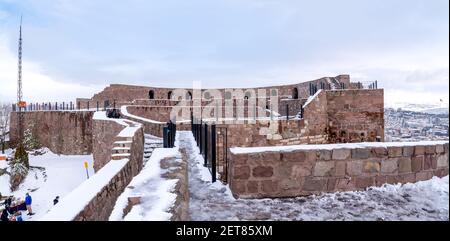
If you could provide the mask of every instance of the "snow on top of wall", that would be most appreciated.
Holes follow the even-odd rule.
[[[133,137],[136,132],[140,127],[141,129],[141,126],[139,125],[137,126],[131,127],[129,126],[122,130],[118,135],[118,137]]]
[[[72,221],[88,205],[90,201],[94,199],[101,191],[122,168],[128,163],[129,159],[122,159],[120,160],[113,160],[108,163],[96,173],[66,196],[61,199],[59,203],[52,208],[45,216],[40,219],[40,221]]]
[[[130,120],[111,118],[107,117],[105,111],[99,111],[94,113],[93,119],[96,120],[114,121],[120,125],[127,127],[123,129],[118,135],[118,137],[133,137],[135,133],[142,125],[139,123]],[[134,125],[132,126],[129,125]]]
[[[121,105],[121,113],[126,116],[132,118],[140,120],[145,122],[157,124],[167,124],[164,122],[162,122],[149,119],[138,116],[131,114],[127,111],[127,105],[123,105],[122,107]]]
[[[179,180],[168,180],[161,177],[162,171],[160,164],[161,160],[168,157],[177,157],[181,158],[178,148],[156,148],[153,152],[149,160],[139,174],[135,176],[124,191],[117,200],[109,219],[110,221],[129,220],[140,220],[169,221],[172,215],[168,211],[173,205],[176,199],[176,194],[171,192]],[[134,206],[127,215],[123,218],[123,210],[128,204],[128,197],[137,197],[137,196],[141,197],[141,203]]]
[[[311,95],[303,106],[304,109],[307,105],[309,105],[315,98],[316,100],[316,98],[322,91],[322,89],[320,89],[320,90],[316,92],[312,97]]]
[[[318,144],[312,145],[308,144],[304,145],[277,146],[255,147],[238,147],[230,148],[230,151],[234,154],[246,154],[250,153],[273,152],[290,152],[300,150],[322,150],[345,149],[349,149],[373,147],[395,147],[416,146],[439,145],[450,143],[447,141],[421,141],[417,142],[371,142],[353,143],[331,144]]]
[[[123,119],[119,119],[111,118],[107,117],[106,112],[107,111],[96,111],[93,116],[93,120],[100,120],[109,121],[113,121],[123,126],[128,126],[128,125]]]

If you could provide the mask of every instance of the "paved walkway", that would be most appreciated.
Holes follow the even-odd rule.
[[[325,194],[318,196],[276,199],[234,199],[228,187],[218,182],[211,184],[209,170],[202,166],[203,158],[197,154],[198,150],[191,133],[180,131],[179,138],[180,148],[188,161],[190,201],[190,216],[192,220],[449,220],[449,195],[448,176],[414,184],[401,185],[389,185],[379,188],[371,188],[366,191],[358,192],[346,192]]]

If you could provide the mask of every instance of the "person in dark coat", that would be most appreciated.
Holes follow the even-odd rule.
[[[53,200],[54,205],[56,205],[59,201],[59,196],[55,196],[57,197]]]
[[[7,209],[4,209],[1,214],[1,216],[0,220],[3,221],[9,221],[9,211],[8,213]]]

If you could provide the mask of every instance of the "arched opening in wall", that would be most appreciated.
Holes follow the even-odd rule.
[[[189,90],[186,94],[186,99],[188,100],[192,100],[192,94]]]
[[[293,91],[293,96],[292,94],[293,98],[292,96],[293,99],[298,99],[299,98],[298,93],[298,88],[294,88]]]
[[[246,92],[244,98],[246,100],[247,100],[251,97],[251,93],[250,92]]]
[[[226,91],[225,94],[225,99],[232,99],[232,93],[228,91]]]
[[[172,99],[172,91],[169,91],[167,97],[167,99],[170,99],[168,100]]]
[[[154,92],[155,91],[151,90],[149,92],[149,99],[154,99]]]
[[[209,100],[211,99],[211,95],[210,92],[206,91],[203,93],[204,99]]]

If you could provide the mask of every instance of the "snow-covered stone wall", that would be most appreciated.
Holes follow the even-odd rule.
[[[101,128],[108,128],[107,122],[111,122],[110,127],[116,125],[123,127],[117,135],[112,138],[113,142],[109,147],[112,151],[108,162],[104,163],[96,173],[65,197],[41,219],[44,221],[63,220],[61,221],[107,221],[114,207],[116,200],[133,178],[139,173],[143,166],[144,138],[142,126],[137,123],[122,119],[114,119],[106,118],[105,112],[95,112],[94,120],[101,122]]]
[[[24,119],[24,130],[29,130],[31,134],[43,147],[47,147],[54,153],[68,155],[84,155],[92,153],[92,133],[93,127],[92,122],[93,112],[89,111],[32,111],[23,113]],[[11,145],[14,146],[17,141],[18,132],[17,131],[17,112],[12,112],[11,115],[10,135]]]
[[[288,197],[316,194],[323,192],[347,191],[364,189],[370,186],[380,186],[385,183],[392,184],[414,182],[429,179],[434,176],[442,177],[448,175],[449,167],[449,142],[426,142],[386,143],[372,142],[370,143],[311,145],[284,146],[278,147],[268,147],[230,148],[231,158],[229,165],[228,180],[234,196],[243,198],[282,197]]]

